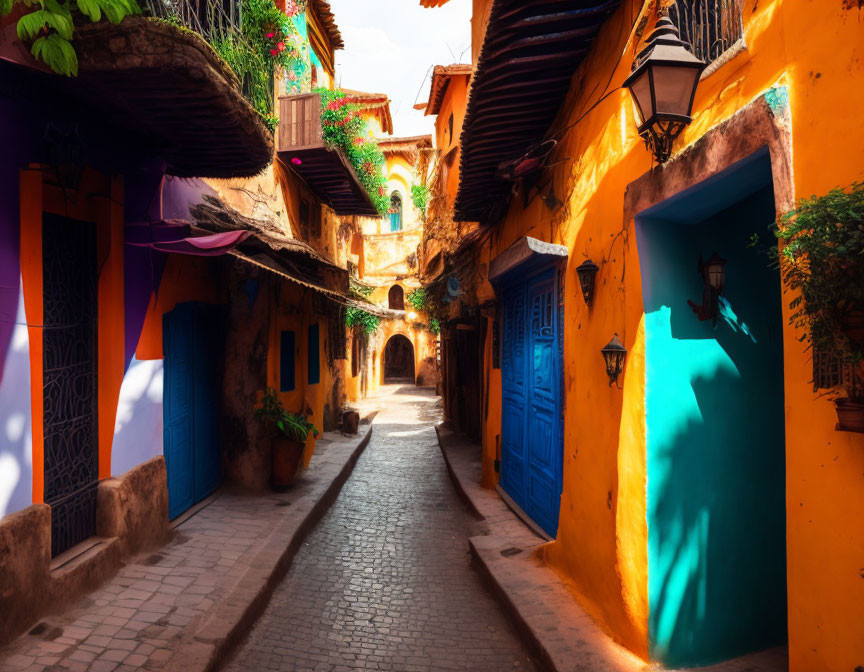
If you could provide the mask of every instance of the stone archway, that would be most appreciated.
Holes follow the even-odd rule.
[[[414,346],[406,336],[400,334],[396,334],[387,341],[384,352],[384,383],[407,382],[414,383],[415,378],[414,359]]]

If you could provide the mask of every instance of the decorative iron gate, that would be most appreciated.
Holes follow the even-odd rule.
[[[57,555],[96,533],[96,502],[98,478],[97,308],[98,304],[98,279],[95,225],[46,214],[43,221],[43,401],[44,457],[44,500],[52,508],[52,557]]]

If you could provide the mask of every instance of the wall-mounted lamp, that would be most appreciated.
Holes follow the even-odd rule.
[[[587,258],[576,270],[585,303],[590,308],[593,302],[596,274],[600,268],[592,261]]]
[[[601,351],[605,364],[610,386],[616,382],[623,371],[624,365],[626,359],[627,351],[619,339],[618,335],[616,332],[610,341]]]
[[[645,47],[634,61],[632,73],[622,85],[629,89],[637,108],[638,132],[659,163],[665,163],[671,155],[673,142],[691,121],[692,106],[698,82],[705,65],[688,50],[686,43],[681,40],[677,28],[667,15],[658,21]]]
[[[688,300],[688,303],[701,321],[711,320],[716,325],[719,314],[719,299],[725,286],[726,275],[725,268],[727,261],[719,256],[715,251],[706,263],[700,255],[697,270],[703,282],[703,296],[701,306]]]

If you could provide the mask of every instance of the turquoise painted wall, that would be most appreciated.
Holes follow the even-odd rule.
[[[638,238],[646,318],[647,507],[649,571],[649,638],[653,657],[673,666],[706,664],[786,642],[786,621],[784,413],[780,282],[777,270],[771,269],[763,247],[747,247],[752,233],[759,233],[767,245],[774,216],[773,193],[768,185],[714,216],[705,217],[706,202],[731,203],[743,193],[734,180],[711,184],[712,195],[695,193],[638,221]],[[701,304],[702,282],[696,270],[700,253],[706,259],[715,251],[728,260],[726,291],[729,320],[699,322],[686,300]],[[691,211],[702,221],[688,221]]]

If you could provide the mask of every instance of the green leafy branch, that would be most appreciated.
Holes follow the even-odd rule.
[[[267,423],[271,423],[277,429],[288,438],[301,443],[305,442],[310,433],[317,437],[319,432],[306,416],[286,411],[273,388],[267,387],[258,407],[254,411],[255,417]]]
[[[118,24],[127,16],[141,14],[141,9],[135,0],[70,0],[66,3],[55,0],[0,0],[0,16],[8,15],[16,3],[33,10],[20,17],[17,23],[17,35],[22,42],[30,44],[31,54],[58,74],[72,77],[78,75],[78,59],[72,44],[74,25],[72,13],[72,2],[79,12],[95,23],[100,21],[104,15],[111,23]]]
[[[381,318],[371,314],[359,308],[350,307],[346,309],[346,325],[350,328],[360,327],[368,334],[374,333],[379,327],[381,322]]]
[[[424,220],[425,220],[427,207],[429,199],[429,188],[425,185],[411,185],[411,194],[412,200],[415,206],[421,213]]]
[[[775,233],[782,245],[780,249],[773,248],[771,254],[779,264],[784,284],[799,295],[790,303],[790,325],[804,329],[803,341],[811,343],[820,352],[833,353],[848,362],[860,362],[864,357],[864,343],[849,338],[850,324],[864,318],[864,183],[857,183],[846,189],[835,188],[823,196],[800,200],[795,209],[780,218]]]
[[[429,298],[424,288],[418,288],[406,294],[406,299],[415,310],[424,311],[428,308],[429,302]]]

